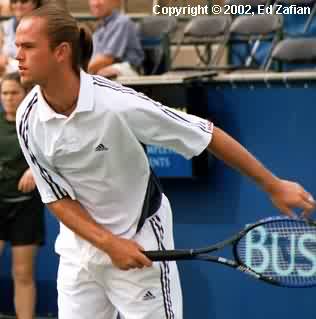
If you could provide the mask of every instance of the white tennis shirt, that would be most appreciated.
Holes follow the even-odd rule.
[[[188,158],[200,154],[207,146],[211,140],[213,125],[209,121],[164,106],[133,90],[99,76],[93,76],[81,71],[79,96],[76,108],[69,117],[54,112],[44,99],[39,86],[34,87],[21,104],[17,113],[17,129],[21,147],[34,175],[43,203],[50,203],[68,196],[79,201],[97,222],[118,235],[128,238],[134,236],[141,213],[150,172],[149,163],[141,143],[158,145],[170,148]],[[59,237],[64,237],[63,243],[70,238],[69,229],[62,225]]]

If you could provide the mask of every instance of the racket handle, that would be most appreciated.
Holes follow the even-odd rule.
[[[153,261],[163,261],[182,260],[186,260],[193,259],[194,255],[192,250],[160,250],[158,251],[145,251],[143,252],[147,257]]]

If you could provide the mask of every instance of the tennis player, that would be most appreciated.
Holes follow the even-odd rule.
[[[310,213],[316,206],[310,194],[296,183],[280,179],[271,173],[234,139],[208,121],[164,106],[139,93],[101,77],[87,74],[80,67],[91,52],[91,44],[83,32],[78,29],[76,20],[63,10],[52,6],[43,6],[22,18],[16,33],[17,56],[22,81],[26,84],[37,84],[20,105],[17,116],[17,128],[21,147],[32,170],[43,201],[60,222],[60,231],[55,248],[60,257],[57,283],[58,293],[59,319],[115,319],[118,312],[125,319],[137,318],[142,319],[182,318],[182,298],[177,268],[174,262],[152,263],[141,250],[173,249],[172,218],[170,206],[149,166],[142,144],[155,144],[173,149],[188,158],[199,154],[205,149],[251,178],[268,194],[273,202],[284,214],[291,215],[293,207],[299,207]]]

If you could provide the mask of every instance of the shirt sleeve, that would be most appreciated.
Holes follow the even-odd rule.
[[[102,41],[99,45],[101,46],[102,50],[102,54],[106,55],[110,55],[117,59],[123,60],[127,49],[129,34],[128,20],[120,20],[119,23],[115,23],[104,33]]]
[[[17,133],[20,145],[25,158],[31,170],[42,200],[46,204],[59,200],[66,197],[70,197],[74,200],[76,199],[75,194],[72,188],[56,171],[47,161],[39,149],[36,145],[34,137],[31,133],[33,130],[31,129],[32,125],[30,122],[30,116],[32,105],[30,101],[26,108],[19,107],[16,122]]]
[[[205,119],[165,106],[158,102],[152,100],[143,94],[134,92],[137,97],[132,98],[129,106],[124,108],[124,116],[129,126],[140,141],[145,144],[150,144],[162,146],[173,150],[181,154],[188,159],[200,154],[207,147],[211,140],[213,129],[213,123]]]
[[[3,46],[2,50],[4,54],[10,57],[15,58],[16,56],[15,36],[14,23],[14,18],[10,18],[12,19],[7,20],[2,23],[3,33]]]

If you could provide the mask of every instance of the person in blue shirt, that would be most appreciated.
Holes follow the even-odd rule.
[[[144,56],[137,28],[134,22],[126,15],[121,14],[117,10],[118,4],[118,0],[89,0],[90,11],[96,18],[100,19],[98,26],[93,35],[93,54],[88,69],[90,73],[106,76],[131,75],[136,75],[141,68]]]

